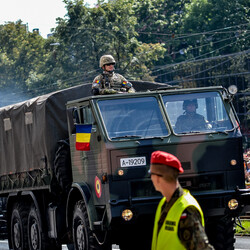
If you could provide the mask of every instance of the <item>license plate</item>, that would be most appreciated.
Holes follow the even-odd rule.
[[[127,158],[121,158],[120,161],[120,166],[123,167],[141,166],[145,166],[146,164],[146,158],[144,155],[143,157],[139,157]]]

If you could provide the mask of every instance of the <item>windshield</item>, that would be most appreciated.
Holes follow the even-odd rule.
[[[169,133],[163,118],[157,99],[154,97],[142,97],[138,98],[129,98],[110,100],[102,100],[98,101],[98,103],[102,118],[104,122],[108,135],[112,139],[127,138],[139,138],[160,137],[167,136]]]
[[[224,132],[233,129],[232,124],[225,109],[223,102],[219,93],[215,92],[208,92],[206,93],[180,94],[180,95],[168,95],[163,96],[163,100],[174,132],[178,134],[187,133],[212,132],[210,131],[220,132]]]

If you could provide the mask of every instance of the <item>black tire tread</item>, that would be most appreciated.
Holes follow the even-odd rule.
[[[84,228],[84,229],[87,236],[86,242],[87,240],[87,248],[83,250],[111,250],[111,244],[110,242],[106,242],[106,244],[100,245],[99,245],[90,228],[89,220],[85,204],[83,200],[81,200],[77,202],[74,209],[73,220],[72,228],[73,232],[73,236],[74,242],[76,241],[75,238],[76,238],[75,234],[74,225],[76,220],[79,219],[84,220],[83,223],[85,227]],[[75,250],[79,250],[78,249],[75,242],[74,244],[75,246]]]
[[[54,173],[57,181],[63,193],[67,193],[70,190],[72,182],[72,169],[71,164],[70,149],[68,144],[67,141],[61,141],[59,144],[59,148],[57,149],[55,158],[54,163]]]
[[[59,250],[62,248],[61,245],[57,245],[56,242],[52,242],[52,240],[48,238],[47,231],[43,232],[42,229],[40,232],[39,230],[39,235],[41,243],[40,245],[40,249],[38,250]],[[35,220],[36,218],[38,225],[39,223],[39,228],[41,228],[41,225],[39,219],[38,212],[35,206],[33,204],[30,209],[29,215],[28,218],[28,223],[30,218],[32,215]],[[32,249],[31,243],[30,239],[28,239],[29,245],[29,249]],[[28,236],[29,238],[29,234],[28,232]],[[29,222],[28,225],[29,227]],[[29,230],[28,231],[29,233]]]
[[[28,238],[27,228],[28,220],[28,205],[24,202],[18,202],[13,206],[12,215],[13,217],[13,211],[16,211],[19,215],[20,216],[21,224],[23,232],[22,240],[22,244],[21,248],[18,249],[23,250],[29,249],[28,248],[27,240]],[[11,237],[12,245],[13,249],[17,249],[14,246],[14,241],[12,233],[13,228],[12,227],[12,218],[11,221]]]
[[[235,237],[234,238],[235,233],[234,224],[234,220],[230,217],[225,217],[214,221],[214,222],[210,224],[207,230],[207,236],[208,234],[210,244],[214,246],[215,250],[232,250],[234,249]]]

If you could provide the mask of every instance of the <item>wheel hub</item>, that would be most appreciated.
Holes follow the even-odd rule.
[[[20,228],[18,223],[17,221],[14,225],[13,229],[14,235],[14,241],[16,248],[19,248],[21,244],[20,245],[21,241]]]
[[[77,241],[78,249],[80,250],[84,250],[85,248],[85,243],[84,232],[83,227],[80,223],[80,225],[78,225],[77,230],[76,237],[77,235]]]
[[[38,249],[39,242],[38,231],[37,224],[35,223],[34,222],[31,226],[30,232],[31,244],[34,250]]]

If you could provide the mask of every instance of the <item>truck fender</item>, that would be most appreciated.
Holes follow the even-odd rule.
[[[71,228],[72,227],[72,223],[74,207],[77,201],[82,200],[84,201],[89,219],[90,229],[93,230],[93,224],[96,220],[97,216],[96,210],[93,201],[93,197],[91,193],[90,189],[86,183],[73,183],[70,191],[68,195],[66,207],[66,220],[67,228]]]

